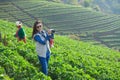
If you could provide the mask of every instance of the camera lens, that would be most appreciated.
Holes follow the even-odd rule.
[[[54,29],[50,29],[51,33],[55,33],[55,30]]]
[[[55,33],[55,30],[52,30],[52,33]]]

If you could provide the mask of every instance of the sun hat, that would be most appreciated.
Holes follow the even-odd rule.
[[[22,25],[22,22],[20,21],[16,21],[16,25],[18,26]]]

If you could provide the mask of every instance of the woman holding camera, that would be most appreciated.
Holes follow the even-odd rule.
[[[37,21],[34,23],[32,36],[36,43],[36,51],[38,55],[38,58],[42,67],[42,71],[46,76],[48,73],[48,62],[50,58],[50,53],[51,53],[49,45],[50,35],[47,33],[42,29],[43,27],[42,22],[38,21]]]

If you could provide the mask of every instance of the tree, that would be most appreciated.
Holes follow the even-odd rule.
[[[63,2],[60,0],[46,0],[48,1],[59,2]]]
[[[79,0],[60,0],[63,2],[67,4],[71,4],[75,5],[79,3]]]
[[[69,0],[69,4],[78,4],[78,0]]]
[[[90,7],[90,5],[93,0],[84,0],[83,5],[86,7]]]
[[[92,8],[96,11],[101,11],[100,7],[97,5],[96,6]]]

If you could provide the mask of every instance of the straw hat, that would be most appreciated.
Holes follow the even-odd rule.
[[[20,21],[16,21],[16,25],[18,26],[21,26],[22,24],[22,22]]]

